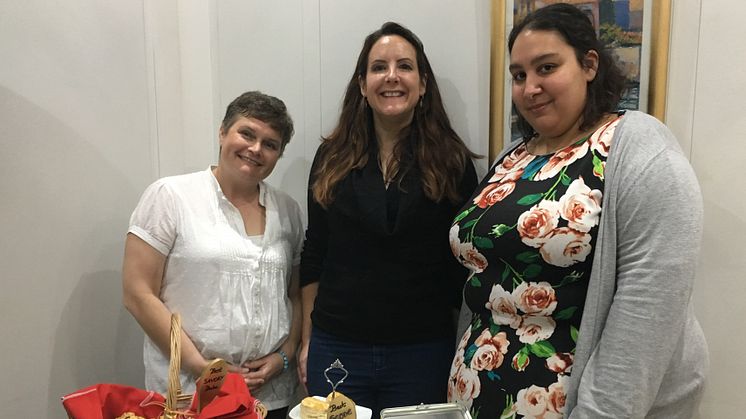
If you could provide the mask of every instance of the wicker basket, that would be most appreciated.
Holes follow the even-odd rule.
[[[171,356],[169,365],[167,393],[165,397],[155,392],[124,385],[104,383],[95,384],[61,397],[63,407],[71,419],[111,418],[122,419],[177,419],[196,418],[200,416],[219,417],[237,417],[243,413],[236,411],[222,413],[222,409],[236,409],[235,403],[240,403],[240,407],[253,413],[247,416],[265,418],[267,413],[265,406],[251,396],[241,377],[233,373],[225,373],[226,363],[222,360],[213,360],[203,372],[196,398],[189,394],[182,394],[179,376],[181,356],[181,323],[179,314],[173,314],[171,318],[170,347]],[[216,398],[229,397],[221,401],[229,404],[221,404]]]
[[[181,321],[179,313],[173,313],[171,317],[170,336],[170,357],[168,377],[168,385],[166,399],[166,403],[163,415],[163,419],[182,419],[195,417],[198,413],[189,409],[190,405],[193,398],[193,394],[183,394],[182,392],[179,374],[181,367]],[[262,403],[257,401],[255,406],[255,410],[259,417],[266,418],[267,412],[266,408]]]

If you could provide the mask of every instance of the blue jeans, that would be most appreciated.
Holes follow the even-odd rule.
[[[324,371],[338,358],[350,374],[336,389],[350,398],[358,405],[373,409],[373,418],[378,418],[382,408],[417,405],[421,403],[445,403],[447,396],[447,382],[455,348],[455,340],[450,338],[411,344],[391,344],[379,345],[351,342],[327,333],[314,327],[312,331],[307,366],[307,387],[310,395],[327,396],[331,391],[331,386],[324,376]],[[342,376],[341,370],[334,370],[329,373],[330,380],[337,382]]]

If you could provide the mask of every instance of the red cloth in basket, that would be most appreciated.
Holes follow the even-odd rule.
[[[128,412],[140,417],[148,419],[155,419],[162,415],[165,407],[165,400],[163,396],[155,392],[117,384],[96,384],[62,397],[62,403],[70,419],[116,419]],[[228,373],[218,395],[197,415],[196,410],[196,397],[192,402],[189,417],[200,419],[226,419],[230,418],[251,419],[260,419],[255,409],[258,401],[252,397],[241,375],[233,373]]]

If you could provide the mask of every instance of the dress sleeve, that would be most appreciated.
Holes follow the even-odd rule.
[[[326,255],[327,246],[329,233],[327,211],[314,199],[311,187],[315,179],[315,172],[320,159],[321,147],[319,147],[313,162],[309,178],[308,197],[308,224],[303,245],[303,250],[301,255],[300,278],[300,283],[301,287],[319,281]]]
[[[696,178],[687,160],[676,147],[668,146],[645,156],[639,164],[620,163],[620,187],[614,208],[616,223],[616,290],[598,343],[593,350],[580,379],[576,406],[569,418],[644,418],[654,402],[688,318],[702,228],[702,198]],[[664,126],[645,131],[644,135],[662,135],[671,139],[672,135]],[[638,154],[645,153],[644,147],[638,147]]]
[[[168,187],[164,179],[160,179],[149,186],[143,193],[138,204],[132,214],[130,220],[128,232],[137,236],[164,255],[168,255],[173,247],[176,238],[177,224],[177,210],[173,193]]]

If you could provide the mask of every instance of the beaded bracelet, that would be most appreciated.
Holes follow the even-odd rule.
[[[288,358],[285,352],[281,349],[277,351],[277,354],[281,356],[283,363],[283,372],[287,370],[289,366],[289,363]]]

